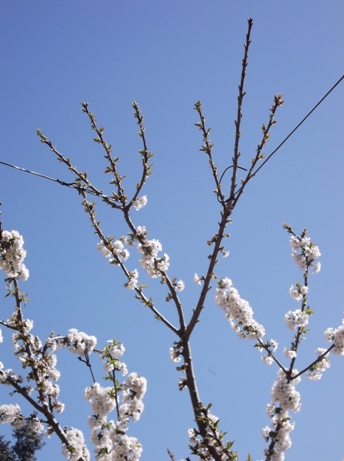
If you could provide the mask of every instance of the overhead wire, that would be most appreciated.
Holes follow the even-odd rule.
[[[53,178],[49,176],[17,166],[6,162],[0,161],[0,164],[6,166],[10,167],[19,171],[20,171],[34,175],[50,181],[55,182],[63,186],[65,186],[76,189],[80,194],[82,190],[83,191],[93,195],[97,195],[94,191],[90,189],[80,185],[75,182],[66,182],[56,178]]]
[[[297,130],[306,120],[319,106],[339,84],[344,78],[344,74],[341,77],[331,88],[319,101],[308,113],[299,123],[284,139],[262,163],[254,172],[253,175],[255,175],[270,159],[285,143]]]

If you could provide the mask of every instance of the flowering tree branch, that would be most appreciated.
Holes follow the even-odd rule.
[[[105,172],[115,189],[109,196],[90,181],[88,174],[73,166],[70,159],[58,151],[51,141],[38,130],[38,137],[75,176],[75,186],[82,198],[82,205],[99,240],[97,248],[112,266],[119,267],[125,279],[125,287],[135,293],[135,297],[176,336],[169,354],[175,363],[183,362],[175,368],[183,374],[178,384],[180,390],[187,389],[194,415],[195,427],[188,430],[191,454],[205,461],[236,461],[237,453],[231,449],[234,442],[227,442],[218,417],[211,413],[211,404],[205,405],[199,395],[191,350],[191,338],[208,300],[212,280],[216,282],[215,302],[224,311],[233,331],[242,339],[253,340],[265,364],[270,365],[274,362],[278,365],[277,377],[271,389],[272,400],[267,407],[271,423],[261,431],[268,445],[264,453],[266,461],[282,461],[291,443],[289,433],[295,428],[288,411],[300,411],[300,393],[295,389],[304,373],[311,380],[317,380],[329,366],[329,353],[344,355],[344,324],[336,329],[328,328],[323,335],[332,344],[327,349],[317,348],[317,358],[299,372],[295,366],[301,343],[308,331],[306,327],[313,312],[307,303],[310,268],[316,273],[320,270],[320,250],[303,231],[299,237],[288,224],[283,225],[291,237],[292,256],[303,275],[303,281],[291,286],[289,291],[292,298],[301,304],[300,309],[286,312],[284,320],[288,328],[295,332],[290,347],[284,350],[284,356],[290,361],[286,367],[276,355],[278,344],[276,340],[264,341],[265,329],[255,318],[253,309],[248,301],[242,298],[229,277],[219,279],[216,274],[216,267],[220,255],[228,256],[223,243],[231,216],[247,185],[260,169],[257,165],[264,157],[263,151],[275,122],[276,111],[283,104],[282,95],[275,95],[267,124],[262,126],[262,138],[247,169],[239,165],[241,129],[246,74],[253,21],[249,18],[238,95],[232,163],[219,177],[213,154],[213,146],[200,101],[194,105],[200,119],[196,124],[203,137],[202,151],[207,155],[217,198],[220,204],[220,216],[216,232],[207,243],[212,248],[204,275],[195,274],[194,282],[203,286],[187,323],[180,293],[185,289],[184,281],[169,275],[169,255],[163,252],[160,240],[148,238],[149,231],[143,226],[137,226],[132,216],[133,209],[138,211],[147,204],[147,195],[141,195],[145,184],[152,171],[152,154],[148,149],[142,114],[137,103],[133,103],[134,117],[139,127],[141,170],[135,192],[129,196],[125,191],[124,178],[118,168],[118,158],[112,156],[112,146],[104,139],[104,126],[99,126],[87,103],[82,103],[82,111],[87,115],[92,129],[96,135],[92,140],[102,147],[106,164]],[[127,436],[128,423],[139,419],[144,408],[142,399],[146,391],[146,379],[136,373],[130,373],[122,383],[118,375],[128,375],[127,366],[121,359],[125,349],[122,343],[110,339],[103,349],[96,349],[96,338],[72,328],[66,336],[51,336],[43,343],[31,333],[33,322],[23,317],[21,305],[26,301],[19,289],[18,280],[26,281],[30,273],[23,262],[26,254],[20,233],[4,231],[0,224],[0,268],[6,272],[9,295],[14,297],[16,306],[10,320],[0,320],[0,324],[14,332],[13,338],[16,356],[20,359],[23,369],[28,369],[27,378],[33,387],[24,387],[22,378],[0,364],[0,384],[9,385],[28,402],[41,416],[34,421],[39,432],[45,424],[48,434],[55,433],[60,439],[64,456],[72,461],[89,461],[90,455],[81,431],[73,428],[62,430],[56,416],[63,411],[64,405],[58,399],[59,394],[56,350],[66,347],[90,369],[92,384],[85,389],[85,396],[91,405],[92,415],[88,418],[94,450],[98,461],[138,461],[143,448],[136,438]],[[178,320],[175,325],[164,315],[156,300],[146,295],[147,285],[140,281],[138,268],[130,268],[128,261],[132,247],[137,250],[140,265],[150,278],[159,280],[167,289],[166,301],[174,305]],[[127,226],[127,234],[118,238],[106,235],[96,215],[97,205],[100,200],[121,214]],[[0,421],[19,426],[24,418],[18,406],[0,405]],[[94,377],[91,362],[91,353],[99,354],[111,386],[104,387]],[[232,172],[228,183],[229,195],[224,194],[223,181],[226,171]],[[107,420],[111,411],[116,411],[117,421]],[[246,176],[238,181],[239,170],[247,171]],[[174,455],[168,450],[169,458],[174,461]],[[89,195],[96,197],[94,202],[89,201]]]

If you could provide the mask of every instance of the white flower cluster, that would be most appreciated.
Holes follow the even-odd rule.
[[[125,287],[130,289],[133,290],[137,288],[138,288],[138,276],[139,274],[136,268],[131,272],[129,272],[129,280],[125,285]]]
[[[123,384],[122,389],[122,398],[124,403],[121,406],[119,410],[121,417],[122,423],[125,419],[128,423],[130,416],[134,421],[138,421],[142,412],[143,412],[144,406],[142,400],[146,392],[147,388],[147,382],[145,378],[140,376],[135,372],[129,374]]]
[[[148,231],[145,226],[138,226],[137,229],[137,236],[145,237],[148,233]]]
[[[150,240],[145,240],[143,244],[140,243],[138,246],[138,252],[142,255],[142,259],[140,259],[140,264],[147,272],[150,277],[155,278],[159,277],[161,275],[161,271],[167,271],[169,267],[169,257],[165,252],[162,257],[158,258],[158,253],[162,250],[162,246],[160,242],[155,239]]]
[[[14,404],[9,404],[7,405],[5,404],[0,406],[0,423],[6,423],[10,424],[14,428],[19,428],[23,426],[25,422],[25,420],[21,412],[21,410],[18,404],[12,405]]]
[[[30,429],[33,433],[38,434],[43,431],[43,427],[41,423],[37,417],[33,415],[26,419],[21,412],[21,410],[18,404],[12,405],[14,404],[4,404],[0,406],[0,424],[5,423],[10,424],[12,428],[17,429],[23,427],[28,420]]]
[[[113,387],[103,387],[97,382],[89,387],[85,388],[85,399],[91,402],[91,408],[94,413],[102,417],[111,412],[116,406],[116,396]]]
[[[269,415],[272,419],[273,423],[273,428],[266,426],[262,431],[262,435],[266,442],[273,438],[275,441],[273,452],[269,458],[269,460],[274,461],[283,461],[285,458],[285,451],[290,448],[292,444],[289,433],[294,429],[295,423],[290,422],[290,417],[288,411],[279,409],[276,413],[274,407],[268,407],[268,411]],[[268,449],[264,450],[265,455],[268,455]],[[279,428],[277,433],[276,430],[277,426]]]
[[[146,195],[136,199],[133,203],[133,205],[136,211],[140,210],[143,207],[147,204],[148,200]]]
[[[283,352],[285,357],[291,359],[296,358],[297,354],[295,350],[292,349],[288,350],[287,348],[284,348]]]
[[[322,360],[318,362],[311,367],[309,372],[306,375],[309,379],[314,381],[319,380],[322,376],[323,372],[327,370],[330,366],[330,362],[329,358],[325,355],[322,359]],[[319,357],[325,353],[327,349],[323,348],[318,348],[316,351],[316,355]]]
[[[292,249],[292,257],[300,270],[305,271],[307,267],[311,267],[312,266],[315,273],[319,272],[321,268],[321,263],[319,262],[315,263],[316,259],[321,256],[318,246],[313,243],[309,237],[300,238],[293,235],[290,240],[290,244]]]
[[[199,277],[197,273],[195,273],[193,278],[194,282],[195,283],[199,285],[201,285],[202,277]]]
[[[103,242],[101,240],[97,245],[97,249],[107,258],[108,258],[110,263],[115,264],[116,264],[115,256],[121,261],[126,261],[129,257],[129,252],[124,246],[123,242],[120,240],[116,240],[112,242],[110,242],[105,246]]]
[[[29,278],[29,272],[28,270],[23,262],[26,256],[26,251],[23,247],[24,243],[23,237],[15,230],[9,231],[3,230],[0,234],[0,269],[4,270],[8,278],[18,278],[25,281]]]
[[[271,427],[267,426],[262,430],[262,434],[266,442],[270,439],[274,441],[273,454],[271,454],[271,461],[283,461],[285,458],[285,451],[291,447],[291,440],[289,434],[294,428],[294,423],[290,423],[290,418],[288,410],[292,410],[297,413],[301,409],[300,398],[300,393],[294,388],[301,380],[300,376],[292,380],[288,380],[287,376],[284,370],[278,369],[277,378],[272,387],[271,393],[272,397],[272,402],[267,405],[267,412],[272,421]],[[294,368],[293,375],[297,375],[298,371]],[[266,449],[264,454],[268,455],[268,449]]]
[[[266,343],[267,349],[265,349],[268,353],[267,355],[263,354],[261,356],[263,363],[269,366],[272,365],[273,361],[272,353],[276,351],[278,347],[278,343],[276,340],[272,339]],[[261,347],[258,349],[262,351],[263,348]]]
[[[40,339],[29,332],[33,327],[33,321],[29,319],[23,319],[17,309],[6,322],[7,326],[14,330],[12,337],[14,347],[14,351],[23,368],[32,370],[27,377],[28,381],[34,382],[34,387],[30,387],[30,393],[34,390],[37,392],[41,401],[49,399],[49,407],[59,413],[63,412],[65,405],[58,400],[60,390],[59,385],[52,381],[56,381],[60,378],[60,373],[56,368],[57,360],[56,355],[50,353],[55,350],[58,346],[55,341],[50,338],[47,341],[44,348]],[[10,384],[18,381],[18,377],[14,374],[12,370],[2,370],[3,366],[2,363],[0,367],[1,371],[0,382],[6,384]]]
[[[0,384],[11,385],[11,382],[15,382],[18,381],[18,377],[17,377],[12,369],[4,369],[4,365],[1,361],[0,363]]]
[[[183,291],[185,287],[185,284],[183,280],[177,280],[179,281],[175,280],[177,281],[173,281],[173,285],[176,291],[179,292]]]
[[[304,295],[306,295],[308,292],[308,286],[302,286],[299,284],[297,284],[295,288],[294,285],[291,286],[289,290],[290,296],[297,301],[301,301]]]
[[[285,322],[287,326],[290,330],[294,330],[298,328],[304,328],[308,323],[309,319],[309,315],[305,312],[300,309],[298,309],[294,311],[288,311],[285,315]]]
[[[192,450],[193,454],[198,455],[200,459],[214,459],[209,457],[209,451],[208,447],[212,446],[220,456],[221,461],[228,461],[229,459],[233,459],[228,452],[229,449],[226,447],[226,443],[222,440],[225,434],[221,433],[218,428],[220,421],[218,417],[213,415],[208,410],[204,420],[206,427],[206,437],[202,437],[198,431],[198,430],[192,428],[188,429],[189,442],[192,446]],[[206,444],[203,442],[207,440]]]
[[[272,398],[274,403],[278,402],[282,408],[292,410],[297,413],[301,409],[300,398],[300,392],[296,391],[295,387],[301,380],[301,376],[289,382],[286,375],[283,370],[279,369],[277,375],[277,379],[274,383],[271,390]],[[298,371],[294,369],[292,374],[296,375]]]
[[[62,339],[63,343],[69,346],[68,347],[69,351],[82,357],[87,353],[88,355],[92,353],[97,343],[97,340],[95,336],[87,335],[86,333],[78,331],[77,329],[70,329],[68,335]]]
[[[215,298],[216,304],[224,310],[233,330],[243,339],[261,339],[265,334],[264,327],[253,319],[253,310],[247,301],[241,298],[237,290],[233,287],[232,282],[229,278],[223,278],[218,284],[218,288],[216,289]]]
[[[170,358],[173,362],[177,363],[181,361],[181,357],[182,350],[181,346],[177,345],[175,346],[170,348],[169,351],[170,354]]]
[[[65,431],[65,435],[69,444],[68,448],[64,443],[62,446],[62,453],[65,457],[71,461],[78,461],[81,457],[85,461],[90,461],[90,454],[85,444],[83,433],[79,429],[72,428]]]
[[[96,457],[97,461],[135,461],[139,460],[142,453],[142,447],[136,438],[127,436],[128,424],[130,420],[138,421],[144,409],[144,405],[142,400],[145,394],[147,387],[146,379],[140,376],[136,373],[130,373],[127,377],[123,384],[119,386],[114,374],[115,371],[121,371],[123,375],[127,375],[127,366],[119,359],[123,354],[125,350],[124,345],[112,339],[101,353],[100,357],[104,363],[104,368],[108,373],[108,377],[114,381],[114,387],[103,387],[97,383],[85,389],[85,398],[91,402],[91,407],[94,414],[89,417],[89,425],[92,429],[91,440],[95,447]],[[118,422],[108,421],[108,414],[117,407]]]
[[[109,343],[101,353],[100,358],[103,362],[104,370],[108,373],[115,371],[120,371],[122,374],[122,376],[126,376],[128,372],[127,366],[124,362],[118,359],[125,353],[125,348],[123,344],[119,343],[115,340],[109,340],[108,343]]]
[[[327,342],[332,342],[333,340],[334,346],[331,350],[332,353],[336,355],[344,355],[344,318],[342,321],[342,325],[340,325],[337,329],[329,328],[324,332],[324,336]]]

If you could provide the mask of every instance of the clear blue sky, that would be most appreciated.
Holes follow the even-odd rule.
[[[219,209],[214,195],[211,175],[205,156],[198,151],[202,140],[194,124],[198,120],[192,104],[201,99],[220,171],[231,164],[237,92],[248,16],[254,19],[247,80],[241,151],[243,167],[248,165],[259,142],[261,124],[266,122],[274,93],[282,93],[285,100],[266,152],[271,152],[343,74],[344,10],[342,0],[275,1],[177,0],[171,1],[68,0],[27,2],[14,0],[0,3],[1,84],[0,89],[0,160],[67,181],[75,180],[39,141],[34,130],[39,127],[80,170],[87,170],[95,184],[109,191],[103,176],[103,154],[93,142],[87,119],[80,111],[80,101],[88,101],[99,122],[106,126],[106,139],[112,143],[130,191],[138,179],[140,162],[137,151],[141,147],[130,103],[137,100],[145,116],[148,147],[154,154],[154,173],[147,184],[148,206],[133,216],[136,224],[148,226],[151,238],[158,238],[171,258],[170,275],[183,279],[187,286],[181,297],[185,310],[191,312],[200,289],[192,283],[193,274],[205,272],[208,250],[206,242],[216,231]],[[193,425],[187,394],[177,391],[178,375],[167,351],[175,338],[134,300],[132,292],[122,290],[123,278],[96,250],[97,241],[74,192],[56,184],[0,165],[0,197],[4,229],[17,229],[24,235],[30,279],[22,287],[31,300],[24,312],[35,321],[35,332],[44,339],[53,331],[63,334],[73,327],[97,336],[100,344],[113,337],[125,342],[127,366],[148,378],[145,414],[130,432],[144,444],[143,461],[166,461],[168,447],[179,459],[188,455],[186,430]],[[343,82],[284,146],[251,183],[234,213],[227,245],[232,255],[219,264],[217,275],[230,277],[242,296],[250,301],[258,321],[265,325],[267,336],[280,342],[279,357],[292,338],[283,321],[285,311],[297,308],[289,296],[289,286],[298,281],[301,275],[291,260],[287,235],[281,225],[286,221],[299,231],[305,227],[322,252],[322,272],[311,278],[309,302],[316,315],[312,317],[307,341],[302,344],[299,369],[314,357],[314,350],[325,345],[322,334],[327,327],[340,325],[343,311],[343,224],[343,101]],[[263,365],[251,343],[237,340],[210,295],[192,344],[199,389],[204,403],[210,402],[243,460],[249,451],[255,460],[260,459],[265,446],[260,430],[269,423],[265,410],[277,369]],[[286,460],[337,461],[343,457],[343,362],[334,356],[329,369],[318,383],[304,379],[299,387],[304,408],[295,416],[296,426]],[[67,404],[61,423],[87,431],[88,404],[83,397],[83,388],[90,384],[90,377],[75,357],[62,352],[59,357],[61,399]],[[119,236],[126,232],[120,216],[99,207],[99,217],[107,234]],[[150,281],[150,291],[168,318],[176,319],[171,305],[163,306],[164,293],[158,282]],[[38,456],[38,461],[63,459],[57,440],[51,440]],[[1,345],[0,356],[6,366],[17,366],[9,362],[11,345],[9,338]],[[10,403],[5,389],[0,389],[0,403]],[[11,313],[8,302],[1,311]]]

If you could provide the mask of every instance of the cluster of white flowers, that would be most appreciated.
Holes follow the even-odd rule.
[[[43,431],[43,427],[40,421],[35,415],[31,415],[31,417],[26,420],[22,413],[19,405],[18,404],[12,405],[14,404],[4,404],[0,406],[0,423],[5,423],[10,424],[12,428],[16,429],[20,428],[24,426],[26,421],[30,421],[30,429],[33,433],[38,434]]]
[[[333,340],[334,346],[331,350],[332,353],[336,355],[344,355],[344,318],[342,321],[342,325],[341,325],[336,329],[332,328],[328,328],[324,333],[324,336],[327,342],[332,342]]]
[[[15,230],[9,231],[3,230],[0,234],[0,269],[4,270],[8,278],[18,278],[25,281],[29,278],[29,272],[28,270],[23,262],[26,256],[26,251],[23,247],[24,243],[23,237]]]
[[[290,296],[297,301],[301,301],[304,295],[306,295],[308,292],[308,286],[302,286],[299,284],[297,284],[295,288],[294,285],[291,286],[289,290]]]
[[[183,291],[185,287],[185,284],[183,280],[175,280],[174,282],[173,280],[173,285],[176,291],[179,292]]]
[[[130,416],[134,421],[138,421],[142,412],[143,412],[144,405],[142,401],[147,389],[147,382],[145,378],[141,376],[134,372],[129,374],[123,384],[122,389],[122,395],[123,403],[120,408],[121,421],[126,419],[128,423]]]
[[[233,287],[232,282],[229,278],[223,278],[218,284],[218,288],[216,289],[215,298],[216,304],[224,310],[233,330],[243,339],[261,339],[265,333],[264,327],[254,320],[253,315],[253,310],[247,301],[241,298],[237,290]]]
[[[146,205],[148,200],[146,195],[136,199],[133,203],[133,205],[136,211],[140,210],[140,209]]]
[[[14,404],[5,404],[0,406],[0,423],[6,423],[11,424],[11,426],[15,428],[19,428],[23,426],[25,422],[25,420],[21,412],[21,410],[18,404],[12,405]]]
[[[297,328],[304,328],[308,323],[309,319],[309,315],[305,312],[299,309],[298,309],[294,311],[288,311],[285,315],[285,322],[287,326],[290,330],[294,330]]]
[[[290,423],[290,418],[288,410],[292,410],[297,413],[301,408],[300,397],[300,393],[294,388],[301,380],[300,376],[290,381],[287,376],[284,370],[279,369],[276,380],[271,388],[272,402],[267,405],[267,412],[272,421],[271,427],[267,426],[262,430],[262,434],[266,442],[270,439],[274,441],[273,454],[270,453],[271,457],[271,461],[283,461],[285,457],[285,451],[290,448],[291,444],[290,433],[294,428],[294,423]],[[299,373],[295,368],[293,372],[294,377]],[[264,454],[268,455],[268,449],[266,449]]]
[[[4,365],[1,361],[0,363],[0,384],[11,385],[11,382],[16,382],[18,379],[13,370],[9,368],[10,369],[4,369]]]
[[[56,369],[57,359],[56,355],[52,354],[49,350],[54,351],[57,347],[56,342],[50,338],[46,341],[44,354],[41,340],[29,332],[33,329],[33,321],[29,319],[23,319],[19,310],[16,310],[6,322],[7,326],[14,330],[12,337],[15,354],[24,369],[28,368],[34,370],[28,374],[28,380],[34,382],[34,387],[30,387],[29,393],[35,389],[40,396],[41,401],[45,399],[49,399],[49,405],[51,409],[55,409],[59,413],[63,412],[65,406],[58,399],[60,391],[59,385],[52,381],[57,381],[60,377],[60,372]],[[2,370],[3,366],[2,363],[0,367],[1,371],[0,382],[7,384],[18,381],[19,378],[14,374],[12,370]]]
[[[123,344],[119,343],[115,340],[109,340],[103,351],[101,351],[100,358],[103,362],[104,370],[108,373],[115,371],[120,371],[122,374],[122,376],[126,376],[128,372],[127,366],[124,362],[118,359],[125,353],[125,348]]]
[[[321,268],[321,263],[319,262],[315,263],[316,259],[321,256],[318,246],[313,243],[309,237],[300,238],[293,235],[290,240],[290,244],[292,249],[292,256],[295,262],[301,271],[305,271],[307,267],[311,267],[312,266],[315,273],[319,272]]]
[[[148,233],[148,232],[145,226],[138,226],[137,229],[137,236],[145,237]]]
[[[6,322],[6,325],[10,328],[16,331],[20,331],[23,335],[28,335],[29,333],[32,329],[34,325],[34,322],[30,319],[24,319],[20,316],[18,311],[16,310]]]
[[[314,381],[319,380],[322,376],[323,372],[327,370],[330,366],[330,362],[329,358],[325,355],[321,360],[311,367],[310,371],[305,375],[309,378],[309,379]],[[326,351],[328,349],[322,348],[318,348],[316,351],[316,355],[319,357],[323,355]]]
[[[86,333],[78,331],[78,330],[73,328],[69,330],[69,334],[61,340],[68,345],[69,351],[82,357],[85,356],[85,353],[90,354],[94,349],[97,343],[97,339],[95,336],[87,335]]]
[[[112,411],[116,406],[116,398],[115,393],[113,387],[103,387],[97,382],[89,387],[85,388],[85,399],[91,402],[91,408],[93,412],[101,417],[106,415]]]
[[[150,240],[145,240],[143,244],[142,243],[138,244],[138,252],[142,255],[142,259],[140,259],[140,264],[147,272],[150,277],[155,278],[159,277],[161,275],[161,271],[167,271],[169,267],[169,257],[165,252],[162,257],[158,258],[158,253],[162,250],[162,246],[160,242],[155,239]]]
[[[181,361],[181,357],[180,356],[182,352],[181,347],[177,345],[177,346],[172,347],[169,349],[170,357],[170,358],[172,361],[177,363]]]
[[[62,446],[62,453],[65,457],[71,461],[78,461],[81,457],[85,461],[90,461],[90,454],[85,444],[83,433],[80,430],[73,428],[65,431],[65,435],[69,445],[68,448],[64,443]]]
[[[195,273],[193,278],[194,282],[195,283],[199,285],[201,285],[201,282],[202,278],[197,275],[199,274]]]
[[[97,249],[107,258],[108,258],[110,263],[115,263],[116,265],[116,259],[115,261],[114,255],[121,261],[126,261],[129,257],[129,252],[124,246],[123,242],[120,240],[116,240],[110,243],[109,243],[105,246],[103,242],[101,240],[97,245]]]
[[[267,348],[268,347],[267,351],[268,353],[267,355],[263,354],[261,356],[263,363],[270,366],[273,362],[274,361],[272,355],[273,352],[277,352],[276,351],[278,347],[278,343],[276,340],[272,339],[266,343]],[[259,348],[262,352],[263,348],[260,347]]]
[[[284,348],[283,352],[285,357],[291,359],[296,358],[297,354],[295,350],[292,349],[288,350],[287,348]]]
[[[148,199],[147,200],[147,195],[143,195],[142,197],[138,198],[134,201],[133,206],[134,207],[136,211],[138,211],[142,208],[147,205]]]
[[[133,290],[137,288],[138,288],[138,278],[139,274],[136,268],[131,272],[129,272],[129,280],[125,285],[125,287],[130,289]]]
[[[111,420],[98,431],[94,429],[91,435],[91,440],[97,448],[98,455],[96,457],[97,461],[137,461],[140,459],[142,452],[142,447],[137,439],[122,433],[121,429],[116,426],[112,420]]]
[[[297,413],[301,409],[300,398],[300,393],[296,391],[295,386],[301,381],[301,377],[296,378],[290,381],[283,370],[279,369],[277,374],[277,378],[273,385],[271,390],[272,398],[274,403],[278,402],[282,408],[292,410]],[[295,368],[293,371],[293,375],[297,375],[297,371]]]
[[[209,452],[208,447],[211,446],[215,449],[220,457],[221,461],[227,461],[232,458],[225,447],[226,443],[217,443],[223,438],[224,434],[219,431],[218,426],[220,421],[218,417],[214,415],[207,411],[204,421],[206,425],[206,437],[202,437],[198,431],[198,430],[192,428],[188,429],[189,442],[192,446],[193,453],[198,455],[200,459],[209,459]],[[203,443],[206,439],[207,444]]]
[[[128,424],[130,420],[138,421],[144,409],[143,398],[147,388],[147,383],[145,378],[140,376],[136,373],[130,373],[125,380],[122,385],[118,385],[117,378],[112,374],[116,371],[121,371],[123,375],[127,375],[127,367],[125,363],[120,360],[125,350],[123,344],[111,339],[99,356],[104,363],[104,368],[108,373],[108,377],[112,379],[114,383],[114,387],[103,387],[97,383],[85,389],[85,398],[91,402],[91,407],[94,414],[89,417],[89,425],[92,429],[91,440],[95,447],[96,459],[100,461],[138,461],[142,452],[142,447],[136,438],[127,436]],[[118,421],[108,420],[108,414],[117,407]]]
[[[266,426],[262,431],[262,435],[266,442],[273,438],[275,442],[274,446],[273,451],[269,458],[272,461],[283,461],[285,458],[285,451],[291,447],[292,443],[289,434],[293,429],[294,431],[295,423],[290,421],[290,417],[287,410],[279,409],[276,411],[275,407],[272,404],[268,406],[268,413],[272,420],[272,428]],[[268,455],[268,449],[264,450],[265,455]],[[278,431],[275,430],[278,428]]]

